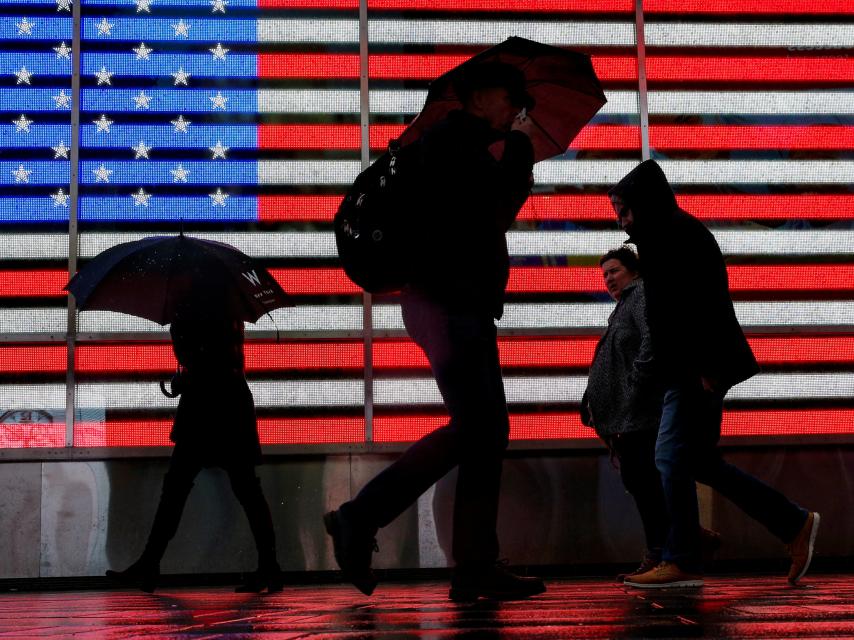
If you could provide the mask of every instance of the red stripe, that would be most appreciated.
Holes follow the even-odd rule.
[[[678,204],[693,215],[704,220],[743,220],[836,219],[847,220],[854,219],[854,195],[824,195],[812,194],[790,195],[677,195]],[[604,195],[557,195],[553,196],[533,196],[527,201],[519,215],[519,220],[562,220],[571,221],[594,220],[615,220],[615,215],[609,199]]]
[[[62,289],[69,280],[68,272],[59,270],[21,270],[19,271],[3,271],[0,280],[0,297],[39,297],[62,296],[68,295]]]
[[[854,195],[823,195],[813,194],[791,195],[717,195],[678,195],[680,205],[697,217],[704,220],[776,220],[797,219],[854,220]],[[526,221],[550,220],[579,221],[614,220],[614,212],[606,195],[536,195],[529,198],[519,215],[519,220]],[[258,196],[258,219],[263,222],[304,221],[330,222],[341,201],[341,195],[318,196],[314,195],[286,195],[282,196]]]
[[[272,196],[260,195],[258,199],[258,215],[259,221],[266,222],[295,221],[319,221],[330,222],[342,201],[342,195],[282,195]]]
[[[543,12],[590,13],[626,13],[634,11],[634,3],[630,0],[534,0],[523,2],[516,0],[368,0],[368,8],[375,10],[388,10],[401,11],[405,10],[438,11]],[[274,8],[287,9],[344,9],[359,10],[359,0],[258,0],[258,7],[264,9]]]
[[[722,435],[742,437],[759,436],[848,435],[854,434],[854,409],[821,409],[817,410],[778,410],[728,411],[724,413]],[[511,440],[537,440],[596,439],[594,431],[582,425],[575,411],[557,414],[510,414]],[[374,441],[379,442],[411,442],[445,424],[448,420],[442,416],[376,416],[373,425]]]
[[[404,10],[473,12],[478,11],[501,12],[625,13],[634,13],[634,3],[630,0],[531,0],[523,3],[518,0],[368,0],[368,9],[400,11]],[[742,14],[746,15],[795,14],[805,15],[854,14],[854,7],[849,0],[824,0],[820,1],[800,0],[644,0],[644,13],[701,14]],[[318,9],[359,10],[359,0],[259,0],[258,7],[264,9]]]
[[[730,290],[739,292],[826,291],[854,291],[854,264],[823,264],[818,265],[737,265],[728,267],[730,278]],[[508,291],[514,293],[574,293],[601,292],[605,291],[600,267],[516,267],[511,270]],[[352,295],[360,293],[361,289],[350,280],[340,267],[318,267],[314,268],[273,268],[269,271],[285,290],[294,295]],[[0,297],[50,297],[63,295],[61,288],[68,279],[64,271],[5,271],[0,279]]]
[[[363,345],[360,341],[344,340],[327,342],[301,341],[277,343],[248,342],[245,347],[247,370],[251,373],[259,374],[283,371],[309,371],[330,370],[357,371],[363,368]],[[753,336],[748,340],[761,365],[854,365],[854,336]],[[130,373],[167,375],[174,370],[176,363],[169,344],[154,344],[78,345],[75,352],[76,370],[78,374]],[[499,339],[502,366],[509,368],[585,368],[590,365],[598,338],[593,336],[551,338],[517,337]],[[0,370],[13,375],[64,373],[66,369],[66,350],[64,345],[16,346],[0,346]],[[374,367],[378,369],[405,368],[427,368],[427,362],[421,350],[411,340],[377,340],[374,345]]]
[[[259,148],[266,149],[323,150],[329,149],[356,150],[361,147],[361,127],[357,125],[260,125],[258,130]],[[638,127],[615,125],[593,125],[584,128],[571,144],[570,149],[640,149],[640,135]],[[371,125],[370,130],[370,148],[376,150],[385,149],[390,141],[400,136],[407,125]]]
[[[651,56],[646,58],[648,80],[652,81],[703,82],[769,82],[773,83],[788,82],[809,82],[813,84],[832,82],[841,82],[854,85],[854,58],[842,57],[796,57],[788,58],[766,57],[717,57]]]
[[[854,127],[829,125],[809,126],[746,126],[726,125],[704,126],[678,125],[652,125],[649,129],[651,146],[660,150],[736,150],[740,149],[777,150],[854,150]],[[357,125],[334,125],[313,124],[309,125],[259,125],[259,147],[263,149],[324,150],[332,149],[357,150],[361,145],[361,127]],[[630,150],[640,148],[640,135],[638,127],[618,125],[593,125],[583,128],[569,148],[580,150]],[[370,130],[370,148],[374,150],[386,149],[390,140],[400,137],[406,125],[371,125]]]
[[[802,14],[810,15],[831,14],[854,14],[854,5],[848,0],[737,0],[643,0],[644,13],[705,14]]]
[[[728,266],[730,290],[735,292],[806,291],[854,291],[854,265],[848,264],[816,265]],[[519,293],[576,293],[605,291],[601,269],[597,267],[522,267],[511,269],[508,291]]]
[[[701,82],[771,82],[854,83],[854,58],[842,57],[752,57],[650,56],[646,58],[648,80],[655,81]],[[359,56],[354,54],[295,54],[260,54],[258,58],[258,73],[261,78],[347,78],[354,79],[359,77]],[[369,57],[370,76],[375,79],[431,80],[469,59],[469,55],[427,54],[376,54]],[[594,70],[602,81],[631,81],[637,78],[636,58],[627,56],[592,56]]]
[[[844,435],[854,435],[854,409],[793,409],[789,410],[766,410],[726,411],[723,418],[722,435],[730,437]],[[261,442],[266,445],[352,443],[363,443],[364,423],[361,417],[317,417],[313,418],[261,418],[258,425]],[[75,424],[74,446],[79,447],[139,447],[172,445],[167,437],[172,423],[167,420],[127,420],[102,423],[82,422]],[[592,440],[596,438],[593,430],[583,426],[575,412],[551,414],[511,414],[511,440]],[[374,420],[374,441],[380,443],[411,442],[445,424],[447,420],[442,416],[377,416]],[[56,423],[0,432],[0,448],[57,447],[64,446],[65,425]]]
[[[0,424],[0,449],[23,449],[49,447],[65,447],[66,428],[64,423],[18,423],[14,424]]]
[[[705,126],[676,125],[652,125],[650,129],[650,146],[662,150],[718,150],[757,149],[780,150],[843,150],[854,149],[854,127],[848,126],[736,126],[725,125]]]
[[[263,53],[258,55],[258,73],[260,78],[300,78],[304,79],[339,78],[359,78],[359,56],[354,54],[271,54]],[[431,80],[469,59],[471,55],[427,54],[376,54],[369,57],[369,72],[372,79],[396,79]],[[625,56],[593,56],[593,67],[601,81],[628,81],[637,79],[637,58]]]
[[[334,416],[313,418],[259,418],[258,430],[261,443],[265,445],[286,444],[331,444],[338,443],[351,444],[364,442],[364,419],[357,417]],[[109,421],[105,423],[84,422],[75,424],[74,447],[129,447],[170,446],[169,433],[171,426],[171,420],[130,420],[126,421]]]

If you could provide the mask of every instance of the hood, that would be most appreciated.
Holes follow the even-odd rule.
[[[675,212],[679,209],[675,196],[664,173],[658,164],[652,160],[646,160],[630,172],[616,185],[608,191],[609,196],[614,195],[618,196],[631,208],[634,215],[635,225],[634,235],[657,226],[667,220]]]

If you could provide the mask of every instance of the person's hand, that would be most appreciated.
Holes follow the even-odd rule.
[[[519,131],[530,137],[532,136],[535,126],[531,118],[526,115],[524,111],[522,111],[516,116],[511,125],[511,130],[515,131]]]

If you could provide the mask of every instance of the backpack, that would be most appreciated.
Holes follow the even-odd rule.
[[[401,148],[396,141],[392,141],[387,151],[360,174],[348,190],[333,219],[337,249],[345,273],[356,284],[369,293],[387,293],[402,289],[408,282],[413,266],[414,222],[417,217],[414,210],[419,201],[420,147],[418,141]]]

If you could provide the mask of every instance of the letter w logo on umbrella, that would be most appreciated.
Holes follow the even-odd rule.
[[[250,271],[241,273],[251,284],[257,287],[261,287],[260,279],[254,270]]]

